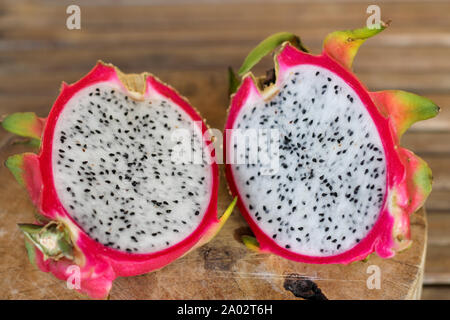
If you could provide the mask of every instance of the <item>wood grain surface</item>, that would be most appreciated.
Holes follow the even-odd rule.
[[[366,263],[360,262],[347,266],[320,266],[294,263],[277,257],[249,252],[238,240],[238,235],[249,232],[237,209],[216,240],[159,271],[146,275],[115,280],[111,295],[112,299],[170,298],[231,299],[297,299],[299,287],[309,286],[304,277],[313,281],[328,299],[404,299],[419,298],[421,291],[420,282],[424,280],[423,298],[450,299],[450,59],[450,1],[444,1],[318,1],[164,1],[72,1],[50,0],[43,1],[3,0],[0,4],[0,115],[21,111],[33,111],[45,117],[58,93],[61,81],[74,82],[90,70],[98,59],[113,63],[126,72],[150,71],[185,95],[213,128],[223,128],[228,103],[226,69],[230,65],[237,68],[250,49],[267,35],[280,31],[291,31],[301,36],[304,43],[314,52],[320,53],[322,40],[329,31],[362,26],[365,22],[367,5],[375,3],[380,5],[383,19],[393,20],[390,28],[363,45],[354,63],[354,71],[371,90],[398,89],[413,91],[433,99],[443,110],[437,118],[414,125],[403,138],[403,145],[415,151],[429,163],[434,173],[433,191],[426,205],[428,222],[428,246],[426,251],[427,224],[423,210],[412,216],[412,234],[414,243],[410,249],[389,260],[373,257]],[[5,168],[0,167],[0,299],[77,299],[78,295],[65,288],[65,284],[39,271],[28,262],[17,222],[32,222],[33,208],[24,190],[19,187]],[[11,135],[0,131],[0,161],[4,162],[7,156],[30,149]],[[66,30],[66,7],[73,2],[81,6],[81,30]],[[381,290],[367,290],[367,267],[372,264],[380,266],[382,274]],[[225,181],[223,175],[219,208],[224,209],[230,198],[225,191]],[[262,73],[272,64],[269,58],[255,68],[255,73]],[[425,272],[423,267],[425,251],[427,252]]]

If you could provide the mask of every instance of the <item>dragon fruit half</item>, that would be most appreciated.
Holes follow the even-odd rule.
[[[397,252],[410,246],[409,216],[423,204],[431,189],[432,173],[424,161],[399,145],[402,134],[416,121],[434,117],[440,109],[430,100],[411,93],[397,90],[370,92],[351,72],[352,61],[359,47],[365,40],[386,28],[384,22],[380,28],[333,32],[326,37],[322,55],[310,55],[296,36],[286,33],[277,34],[265,40],[250,53],[239,72],[243,77],[237,92],[233,95],[226,125],[227,132],[225,146],[227,160],[226,174],[232,194],[238,196],[238,205],[256,237],[244,236],[243,240],[247,247],[263,252],[271,252],[294,261],[312,263],[347,263],[364,259],[373,252],[384,258],[392,257]],[[281,48],[275,55],[275,77],[255,78],[248,71],[264,56],[281,44]],[[244,144],[253,137],[245,132],[250,129],[258,129],[258,139],[266,138],[254,150]],[[231,85],[238,86],[238,78],[231,73]],[[275,157],[279,162],[275,169],[270,165]],[[270,142],[280,147],[271,152]],[[251,150],[258,154],[252,162]],[[277,130],[278,135],[271,136],[271,130]]]
[[[28,255],[42,271],[53,273],[57,278],[70,281],[78,291],[94,298],[106,298],[116,277],[143,274],[162,267],[212,238],[232,212],[234,202],[218,221],[217,215],[218,169],[208,131],[197,112],[179,94],[150,74],[124,74],[113,66],[99,62],[87,76],[72,85],[63,84],[61,91],[47,119],[40,118],[32,113],[16,113],[5,118],[1,125],[9,131],[30,138],[41,146],[39,155],[28,153],[12,156],[5,163],[20,183],[25,186],[38,209],[37,224],[23,224],[19,226],[26,236]],[[170,135],[178,128],[192,141],[191,149],[198,161],[176,161],[173,155],[181,142]],[[73,265],[79,266],[78,289],[74,271]]]

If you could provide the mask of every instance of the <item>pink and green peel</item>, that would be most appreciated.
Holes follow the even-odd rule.
[[[330,34],[325,38],[323,46],[325,53],[346,68],[351,71],[354,58],[355,57],[360,46],[369,38],[381,32],[386,28],[387,24],[383,23],[377,28],[370,29],[367,27],[353,30],[337,31]]]
[[[399,90],[384,90],[386,91],[373,92],[369,93],[373,101],[383,115],[389,119],[394,135],[400,139],[401,137],[411,125],[418,121],[429,119],[436,116],[439,112],[439,107],[427,98],[411,93]]]
[[[80,268],[80,287],[75,289],[81,293],[97,299],[107,298],[114,278],[121,276],[132,276],[147,273],[161,268],[200,245],[209,241],[218,232],[232,212],[235,200],[229,207],[221,218],[217,219],[218,167],[214,161],[211,165],[213,181],[210,201],[203,219],[198,227],[184,240],[166,249],[151,254],[132,254],[106,247],[90,238],[78,225],[67,212],[57,196],[52,175],[53,136],[58,116],[72,96],[89,85],[109,81],[129,89],[123,81],[128,79],[116,67],[99,62],[89,74],[72,85],[63,84],[59,95],[47,119],[38,118],[33,113],[22,113],[11,115],[4,120],[2,124],[5,129],[19,135],[36,139],[42,139],[39,155],[28,153],[12,156],[7,160],[6,165],[20,184],[26,187],[34,204],[42,217],[34,227],[23,225],[21,227],[28,239],[26,245],[28,256],[42,271],[51,273],[61,280],[71,280],[71,275],[67,269],[74,264]],[[205,139],[209,139],[207,128],[199,114],[174,90],[150,74],[142,74],[131,79],[144,79],[140,85],[137,81],[136,86],[142,85],[143,92],[129,92],[136,99],[155,94],[165,97],[180,107],[194,120],[202,124],[202,131]],[[39,249],[28,241],[32,240],[36,243],[36,237],[31,237],[31,231],[45,228],[44,221],[48,224],[56,223],[60,228],[60,232],[68,234],[73,254],[72,260],[64,256],[50,257],[45,254],[46,248]]]
[[[42,135],[43,130],[45,125],[46,119],[38,117],[35,113],[31,112],[23,112],[19,113],[15,113],[8,116],[2,121],[2,125],[4,129],[17,135],[24,137],[40,140]]]
[[[230,165],[226,164],[226,171],[231,193],[239,198],[238,207],[254,233],[256,238],[245,236],[241,239],[249,249],[263,253],[273,253],[294,261],[310,263],[337,263],[346,264],[364,259],[374,252],[384,258],[392,257],[396,252],[411,246],[409,220],[410,215],[422,206],[431,190],[431,171],[425,162],[410,151],[400,147],[400,137],[414,122],[431,118],[437,115],[439,108],[428,99],[411,93],[397,90],[390,90],[370,93],[351,72],[352,63],[359,47],[367,39],[386,29],[383,23],[381,29],[372,29],[364,28],[351,31],[338,31],[332,33],[325,38],[323,54],[316,56],[300,51],[285,41],[275,58],[276,83],[266,88],[259,88],[252,73],[245,74],[237,91],[233,96],[225,129],[232,129],[240,109],[251,102],[268,96],[279,88],[285,75],[289,74],[291,68],[303,64],[318,65],[334,72],[344,79],[358,94],[372,117],[382,139],[387,160],[387,192],[385,198],[385,204],[374,227],[364,239],[351,249],[339,255],[324,257],[307,256],[298,254],[279,246],[263,232],[250,216],[239,192]],[[225,143],[225,150],[231,148]]]
[[[42,186],[42,177],[39,170],[39,159],[37,155],[33,153],[25,153],[11,156],[7,159],[5,163],[6,167],[10,170],[20,185],[26,188],[34,205],[39,206],[41,192]]]

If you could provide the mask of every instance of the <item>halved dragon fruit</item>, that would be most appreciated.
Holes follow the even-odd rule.
[[[47,119],[38,118],[34,113],[19,113],[8,116],[2,123],[5,129],[39,143],[42,136],[39,155],[28,153],[8,157],[6,164],[19,182],[27,188],[32,201],[38,208],[38,223],[19,225],[28,239],[27,247],[29,255],[41,270],[53,273],[57,278],[74,282],[73,286],[81,292],[95,298],[106,298],[114,279],[119,276],[131,276],[146,273],[164,266],[212,238],[232,212],[233,202],[219,221],[217,217],[218,170],[209,134],[199,115],[179,94],[150,74],[124,74],[112,65],[99,63],[88,75],[71,86],[63,83],[61,91]],[[187,151],[192,151],[197,162],[188,154],[175,156],[180,140],[174,139],[172,134],[178,128],[192,143]]]
[[[431,189],[431,171],[424,161],[399,145],[402,134],[416,121],[434,117],[440,109],[430,100],[411,93],[397,90],[370,92],[351,72],[352,61],[360,45],[368,38],[386,28],[384,23],[379,29],[364,28],[355,30],[333,32],[325,38],[323,54],[317,56],[307,53],[297,37],[286,33],[277,34],[265,40],[250,53],[239,73],[243,76],[242,82],[232,98],[226,129],[231,131],[226,136],[226,174],[232,194],[238,196],[238,205],[256,237],[244,236],[243,241],[250,248],[263,252],[271,252],[291,260],[310,263],[347,263],[364,259],[373,252],[384,258],[392,257],[397,252],[410,246],[409,215],[422,206]],[[275,79],[255,79],[249,71],[261,58],[282,43],[282,47],[275,57]],[[258,143],[255,149],[241,144],[249,140],[255,141],[256,134],[267,142]],[[248,133],[250,128],[260,130],[253,136]],[[236,86],[238,78],[232,76],[230,84]],[[279,148],[272,151],[269,143],[278,144]],[[270,134],[277,131],[276,139]],[[274,159],[279,166],[273,167]]]

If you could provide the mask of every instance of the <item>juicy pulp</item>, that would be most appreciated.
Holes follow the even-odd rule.
[[[197,146],[202,146],[201,130],[187,114],[167,99],[157,98],[134,101],[118,86],[100,83],[85,88],[72,97],[67,103],[56,124],[53,141],[53,172],[54,182],[59,199],[66,210],[90,237],[106,246],[126,252],[149,253],[167,248],[187,237],[200,224],[211,197],[212,173],[204,150],[203,163],[180,165],[171,159],[176,142],[170,138],[174,129],[197,130],[192,136]]]
[[[386,187],[386,168],[384,150],[378,131],[357,93],[337,75],[326,69],[312,65],[302,65],[289,70],[284,79],[279,79],[280,90],[272,98],[255,100],[241,110],[234,123],[234,128],[278,129],[280,136],[280,149],[278,171],[268,175],[259,175],[262,165],[239,164],[232,166],[233,175],[249,213],[265,233],[271,236],[277,244],[297,253],[318,256],[334,255],[348,250],[365,237],[372,228],[384,203]]]

